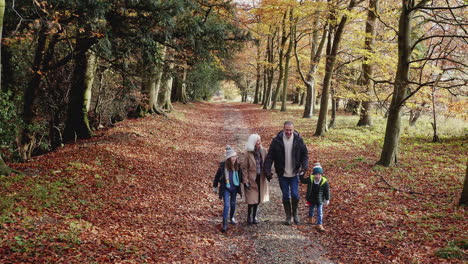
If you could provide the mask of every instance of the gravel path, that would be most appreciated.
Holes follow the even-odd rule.
[[[334,263],[320,256],[324,253],[324,248],[315,241],[312,241],[306,237],[294,226],[287,226],[282,224],[285,215],[283,209],[281,199],[281,191],[276,177],[274,177],[270,183],[270,202],[259,205],[259,225],[246,225],[247,207],[243,200],[238,199],[238,203],[237,218],[239,227],[242,231],[241,234],[231,234],[237,230],[228,235],[245,237],[253,242],[257,256],[257,263]],[[244,151],[246,142],[248,137],[252,132],[243,120],[242,112],[228,104],[223,104],[224,112],[224,124],[227,133],[232,134],[232,141],[228,142],[239,151]],[[227,245],[234,252],[236,249],[236,245]]]

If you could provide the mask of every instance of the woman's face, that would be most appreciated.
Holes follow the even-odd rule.
[[[255,146],[256,148],[260,148],[261,144],[261,139],[259,138],[256,143]]]

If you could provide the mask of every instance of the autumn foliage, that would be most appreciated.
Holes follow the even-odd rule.
[[[100,131],[96,137],[70,144],[25,163],[8,165],[26,174],[0,177],[0,238],[0,263],[217,263],[224,262],[255,263],[260,252],[253,250],[254,237],[249,237],[243,222],[244,216],[239,216],[240,224],[229,229],[227,234],[220,233],[222,203],[212,191],[211,182],[225,145],[234,141],[237,135],[225,129],[224,121],[232,109],[238,109],[251,130],[261,135],[266,146],[280,129],[284,120],[291,119],[307,143],[311,162],[320,161],[331,184],[332,196],[330,205],[325,210],[324,223],[329,232],[324,234],[314,231],[312,226],[306,224],[290,227],[299,229],[314,242],[324,246],[327,258],[339,263],[459,263],[466,261],[466,248],[461,258],[445,259],[438,258],[435,253],[450,242],[466,241],[468,228],[466,209],[456,207],[465,171],[464,154],[467,148],[462,139],[453,139],[442,145],[434,145],[425,139],[403,138],[401,166],[392,168],[375,167],[381,137],[372,137],[372,131],[360,128],[338,128],[325,137],[312,137],[314,127],[310,120],[298,119],[300,109],[289,113],[261,110],[259,106],[248,104],[232,104],[195,103],[186,105],[176,104],[174,112],[167,117],[153,116],[121,122],[113,128]],[[304,202],[301,206],[301,218],[306,216],[306,207]],[[301,250],[291,249],[284,248],[301,256]]]

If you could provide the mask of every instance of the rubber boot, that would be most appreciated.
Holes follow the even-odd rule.
[[[292,207],[293,219],[295,224],[299,224],[298,207],[299,200],[295,199],[292,199]]]
[[[283,205],[285,212],[286,216],[286,220],[285,220],[284,224],[289,225],[291,225],[291,204],[289,200],[283,200]]]
[[[249,203],[248,207],[248,211],[247,224],[250,225],[253,223],[252,216],[253,209],[253,205],[250,205]]]
[[[253,206],[253,215],[252,213],[253,224],[258,224],[259,222],[257,218],[257,216],[258,204],[254,205]]]
[[[224,218],[223,219],[222,228],[221,230],[222,232],[226,232],[228,228],[228,219]]]

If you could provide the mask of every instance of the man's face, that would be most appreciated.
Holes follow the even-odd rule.
[[[294,128],[292,124],[288,124],[284,126],[284,133],[288,139],[291,137],[294,131]]]

